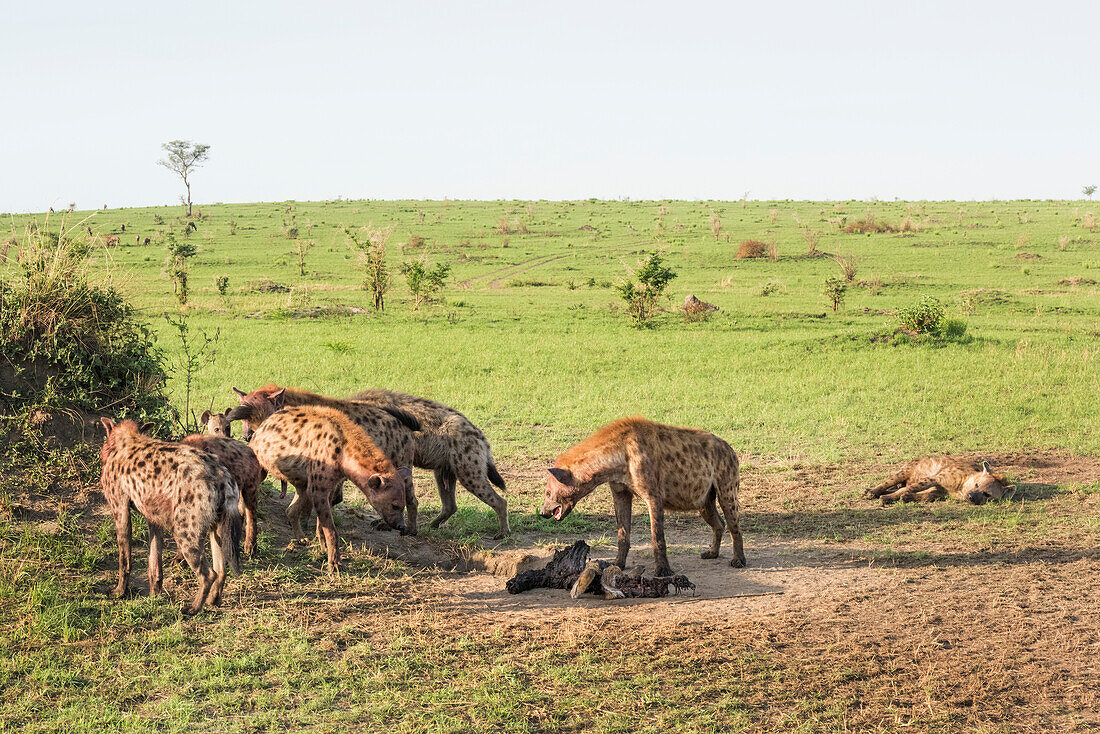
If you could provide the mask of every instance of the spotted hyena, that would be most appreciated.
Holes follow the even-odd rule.
[[[494,463],[489,444],[483,433],[458,411],[445,405],[420,397],[384,390],[367,390],[352,396],[352,400],[394,406],[413,414],[423,426],[417,433],[414,466],[433,471],[442,504],[442,511],[431,523],[431,527],[438,527],[456,512],[456,480],[479,499],[495,511],[499,521],[499,531],[494,537],[499,540],[510,533],[506,499],[493,490],[492,484],[504,491],[505,484]]]
[[[214,455],[231,473],[239,488],[242,500],[242,512],[244,520],[244,534],[243,551],[250,556],[254,554],[257,534],[257,524],[259,489],[266,475],[253,452],[247,444],[212,432],[221,428],[216,419],[210,417],[209,412],[204,412],[203,417],[208,419],[207,434],[195,434],[185,437],[182,442],[204,450]]]
[[[317,406],[331,408],[343,412],[362,429],[394,465],[408,467],[413,465],[415,445],[415,431],[420,430],[420,422],[407,412],[394,407],[330,398],[295,388],[281,388],[274,385],[269,385],[246,393],[234,388],[240,400],[240,405],[226,412],[228,420],[242,420],[242,437],[248,441],[257,425],[284,406]],[[295,531],[301,536],[300,518],[304,513],[307,517],[311,507],[305,486],[295,485],[296,496],[286,513]],[[405,502],[408,517],[405,526],[408,534],[416,534],[418,505],[411,476],[406,483],[407,492]],[[338,504],[343,498],[339,489],[332,504]]]
[[[113,595],[121,596],[127,592],[131,563],[131,505],[147,519],[149,530],[149,556],[148,573],[150,593],[156,594],[162,591],[161,553],[164,530],[170,529],[184,558],[198,576],[198,591],[185,613],[195,614],[205,603],[219,605],[226,575],[225,563],[227,559],[236,573],[240,574],[239,553],[241,522],[239,511],[240,492],[229,471],[212,455],[189,445],[161,441],[144,434],[135,422],[127,419],[116,424],[108,418],[101,418],[108,435],[101,450],[102,467],[101,487],[115,523],[119,552],[119,579]],[[202,543],[206,536],[210,539],[213,571],[207,566]]]
[[[1003,476],[990,472],[987,462],[946,456],[919,458],[908,463],[882,483],[866,492],[867,497],[880,498],[883,504],[890,504],[900,500],[927,502],[945,498],[949,495],[955,498],[979,505],[990,499],[1002,499],[1010,490]]]
[[[289,482],[302,490],[317,513],[317,531],[327,549],[330,570],[339,569],[339,554],[336,531],[331,512],[331,500],[346,478],[358,486],[385,522],[397,530],[404,531],[405,488],[412,476],[409,467],[396,468],[363,430],[340,410],[320,406],[288,407],[271,415],[255,430],[250,444],[262,466],[272,477]]]
[[[563,520],[580,500],[604,483],[610,483],[618,528],[618,553],[614,566],[625,568],[629,550],[633,498],[637,496],[647,503],[651,521],[652,543],[656,565],[655,576],[671,576],[664,535],[664,511],[698,511],[713,529],[712,545],[700,557],[707,559],[718,557],[724,524],[717,511],[716,502],[722,506],[733,544],[732,567],[745,567],[745,557],[739,523],[739,463],[736,453],[724,440],[702,430],[673,427],[634,417],[619,420],[605,426],[558,457],[548,473],[545,501],[540,512],[541,517]]]

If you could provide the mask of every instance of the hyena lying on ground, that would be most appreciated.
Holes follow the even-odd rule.
[[[416,435],[414,466],[433,471],[442,504],[442,511],[431,523],[431,527],[437,528],[457,511],[455,491],[456,478],[468,490],[497,513],[499,522],[499,531],[493,538],[501,539],[510,533],[506,499],[492,489],[492,484],[504,491],[505,484],[494,463],[488,442],[483,433],[458,411],[445,405],[420,397],[384,390],[367,390],[352,396],[352,400],[393,406],[404,410],[416,417],[423,427]]]
[[[881,498],[883,504],[890,504],[900,500],[928,502],[944,498],[949,495],[955,498],[979,505],[990,499],[1001,499],[1010,491],[1003,476],[991,473],[987,462],[951,457],[926,457],[909,462],[880,485],[866,491],[866,497]]]
[[[618,528],[618,553],[614,566],[625,568],[630,542],[632,500],[635,495],[647,503],[650,515],[653,549],[656,565],[655,576],[673,576],[667,558],[664,530],[664,511],[698,511],[713,529],[713,540],[710,548],[700,556],[706,559],[718,557],[723,531],[723,522],[716,509],[716,499],[725,516],[733,544],[732,567],[745,567],[745,559],[739,523],[739,462],[734,450],[723,440],[705,431],[669,426],[634,417],[619,420],[605,426],[558,457],[547,478],[546,498],[540,513],[541,517],[562,520],[582,498],[604,483],[610,483]]]
[[[415,445],[414,433],[421,426],[415,417],[395,407],[330,398],[295,388],[285,388],[269,385],[246,393],[234,388],[240,399],[240,405],[225,412],[225,418],[242,421],[242,437],[249,441],[254,430],[269,416],[286,406],[321,406],[341,411],[357,424],[395,466],[408,467],[413,465]],[[309,513],[311,507],[305,485],[295,485],[296,496],[286,513],[293,528],[301,538],[301,515]],[[405,501],[408,516],[405,526],[407,534],[415,534],[417,525],[417,503],[414,484],[410,476],[405,485],[407,491]],[[342,492],[338,490],[331,504],[342,502]]]
[[[327,549],[330,571],[339,569],[339,553],[337,535],[331,512],[331,500],[346,478],[356,484],[386,523],[403,532],[405,528],[403,517],[407,483],[412,478],[409,467],[396,468],[363,430],[341,411],[321,406],[288,407],[268,417],[253,434],[251,445],[260,463],[272,477],[289,482],[306,494],[317,513],[317,535]]]
[[[113,593],[118,596],[125,594],[128,586],[131,562],[131,505],[147,519],[149,530],[149,558],[148,573],[150,594],[159,594],[162,589],[161,553],[164,529],[170,529],[183,556],[198,577],[198,590],[191,604],[183,611],[189,615],[198,612],[204,603],[219,605],[226,575],[226,558],[236,573],[240,574],[239,551],[241,528],[239,490],[228,470],[212,455],[189,445],[161,441],[143,434],[135,422],[127,419],[116,425],[108,418],[101,418],[108,435],[101,450],[102,467],[101,487],[115,523],[119,552],[119,581]],[[210,538],[213,572],[207,567],[202,543],[207,534]]]
[[[229,438],[227,433],[215,434],[216,430],[223,429],[218,419],[224,420],[224,416],[216,415],[212,417],[208,411],[202,414],[207,426],[207,435],[195,434],[185,437],[182,442],[213,454],[223,466],[229,470],[240,490],[245,531],[243,546],[244,553],[254,555],[257,532],[257,523],[259,488],[266,474],[260,465],[253,451],[245,443]]]

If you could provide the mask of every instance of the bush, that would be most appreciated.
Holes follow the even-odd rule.
[[[764,242],[753,239],[747,239],[740,244],[737,255],[737,259],[755,258],[759,258],[767,256],[768,252],[767,246]]]
[[[80,243],[29,230],[20,263],[21,277],[0,281],[0,356],[6,367],[0,371],[0,401],[14,413],[34,408],[97,412],[109,410],[112,415],[123,415],[167,425],[174,416],[161,391],[167,378],[164,357],[148,327],[139,322],[132,306],[114,287],[90,284],[87,272],[89,249]]]
[[[418,309],[422,302],[430,299],[435,293],[442,289],[450,272],[450,266],[442,263],[437,263],[434,267],[428,268],[424,259],[403,262],[401,268],[413,299],[413,310]]]
[[[938,336],[942,331],[945,314],[945,307],[940,301],[932,297],[924,296],[919,303],[913,306],[897,309],[896,318],[904,330],[917,335],[929,335]]]
[[[657,308],[657,302],[663,294],[668,285],[677,275],[674,271],[664,265],[660,253],[652,253],[634,274],[637,279],[637,285],[632,278],[627,280],[616,288],[620,296],[627,304],[627,310],[638,327],[650,327]]]
[[[823,293],[831,305],[834,312],[838,311],[839,307],[843,301],[847,285],[843,279],[829,277],[825,280],[823,286]]]

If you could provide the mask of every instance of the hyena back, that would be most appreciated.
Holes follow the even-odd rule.
[[[143,434],[135,422],[126,419],[117,424],[107,418],[101,418],[107,437],[101,450],[102,467],[101,487],[114,520],[119,549],[119,579],[113,595],[122,596],[127,591],[131,562],[131,504],[147,520],[149,528],[149,585],[151,595],[162,591],[161,554],[164,530],[171,530],[181,553],[198,578],[198,590],[191,604],[183,610],[189,614],[197,613],[205,603],[219,605],[226,575],[225,560],[240,575],[239,552],[241,527],[239,490],[230,473],[211,455],[192,446],[158,440]],[[213,571],[207,566],[202,545],[205,535],[210,539]]]
[[[495,465],[488,441],[482,432],[457,410],[426,398],[385,390],[376,389],[356,393],[350,400],[394,406],[411,413],[423,426],[416,434],[416,446],[414,466],[433,471],[442,506],[440,514],[432,520],[431,527],[438,527],[456,512],[456,480],[479,499],[493,509],[498,516],[499,530],[495,538],[501,539],[510,533],[506,499],[493,489],[493,485],[504,491],[506,485]]]
[[[637,496],[647,503],[651,522],[652,542],[657,576],[671,576],[664,535],[664,511],[698,512],[711,527],[713,532],[711,547],[700,555],[704,559],[718,558],[724,526],[715,506],[720,504],[733,544],[732,567],[745,567],[745,557],[739,523],[739,463],[736,453],[724,440],[702,430],[669,426],[634,417],[619,420],[605,426],[558,457],[547,478],[546,498],[540,516],[562,520],[582,498],[604,483],[609,483],[613,495],[618,533],[618,553],[614,566],[625,568],[630,545],[630,532],[633,498]]]

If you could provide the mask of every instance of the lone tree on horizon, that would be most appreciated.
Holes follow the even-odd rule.
[[[1088,185],[1083,187],[1082,192],[1090,201],[1093,195],[1097,190],[1097,185]]]
[[[181,177],[186,189],[187,216],[191,217],[192,211],[191,188],[189,178],[194,169],[199,167],[207,160],[210,146],[205,144],[199,144],[183,140],[173,140],[161,146],[168,156],[156,162]]]

